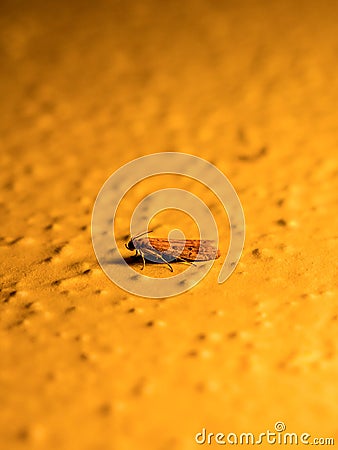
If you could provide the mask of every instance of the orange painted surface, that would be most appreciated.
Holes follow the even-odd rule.
[[[313,437],[334,437],[338,443],[337,235],[338,9],[335,2],[202,1],[164,2],[56,2],[3,2],[0,23],[1,73],[0,288],[0,449],[97,450],[187,450],[199,448],[194,439],[197,432],[258,433],[273,429],[276,421],[284,421],[287,432],[308,433]],[[227,248],[228,226],[226,214],[208,190],[192,181],[156,178],[141,185],[120,206],[116,231],[123,249],[132,209],[144,195],[159,187],[175,185],[193,191],[211,206],[220,231],[222,255],[202,282],[185,294],[165,300],[140,299],[119,289],[104,275],[94,256],[90,233],[91,212],[97,193],[106,179],[123,164],[139,156],[161,151],[181,151],[206,158],[220,168],[236,187],[246,215],[246,243],[240,264],[227,282],[218,286],[217,278]],[[169,215],[157,219],[163,230],[182,221],[193,238],[195,228],[186,217]],[[148,264],[145,269],[150,276],[167,276],[168,267]],[[175,271],[185,271],[185,265],[175,264]]]

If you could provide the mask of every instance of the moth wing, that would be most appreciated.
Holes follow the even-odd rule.
[[[164,238],[149,238],[149,242],[151,246],[161,253],[163,257],[173,258],[173,257],[185,259],[191,261],[205,261],[218,258],[220,254],[215,242],[213,240],[171,239],[170,242]],[[146,252],[146,247],[144,249]]]
[[[217,248],[215,241],[209,240],[197,240],[192,242],[194,243],[187,242],[180,256],[184,259],[194,261],[206,261],[216,259],[220,256],[220,252]]]

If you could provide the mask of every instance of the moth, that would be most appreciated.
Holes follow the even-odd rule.
[[[219,249],[218,249],[214,240],[175,239],[157,238],[143,238],[144,235],[151,232],[149,231],[131,238],[125,246],[130,251],[136,251],[135,256],[141,255],[143,263],[142,271],[145,266],[145,259],[167,264],[172,273],[173,269],[169,261],[177,261],[189,264],[194,264],[195,261],[206,261],[219,258],[221,254]]]

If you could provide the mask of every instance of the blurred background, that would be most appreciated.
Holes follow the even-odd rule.
[[[4,0],[0,7],[0,117],[0,209],[1,213],[0,258],[0,447],[6,449],[108,450],[112,449],[189,450],[198,447],[193,437],[205,427],[208,432],[264,432],[283,420],[288,431],[338,439],[337,288],[335,262],[337,258],[337,110],[338,4],[334,1],[204,1],[65,1],[53,2]],[[160,151],[180,151],[203,157],[221,169],[238,191],[246,216],[247,236],[242,259],[233,276],[222,286],[216,282],[222,260],[217,261],[207,278],[190,292],[163,301],[138,298],[119,290],[102,272],[93,253],[90,235],[91,213],[95,198],[104,181],[120,166],[136,157]],[[118,227],[122,244],[129,227],[128,204],[123,205]],[[227,233],[226,215],[214,204],[218,225],[224,221]],[[204,201],[217,202],[206,192],[200,191]],[[135,199],[152,188],[148,185],[135,193]]]

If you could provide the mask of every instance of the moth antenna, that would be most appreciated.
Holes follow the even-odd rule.
[[[153,230],[149,231],[146,231],[139,234],[133,237],[132,238],[132,239],[136,239],[146,234],[153,232]]]

